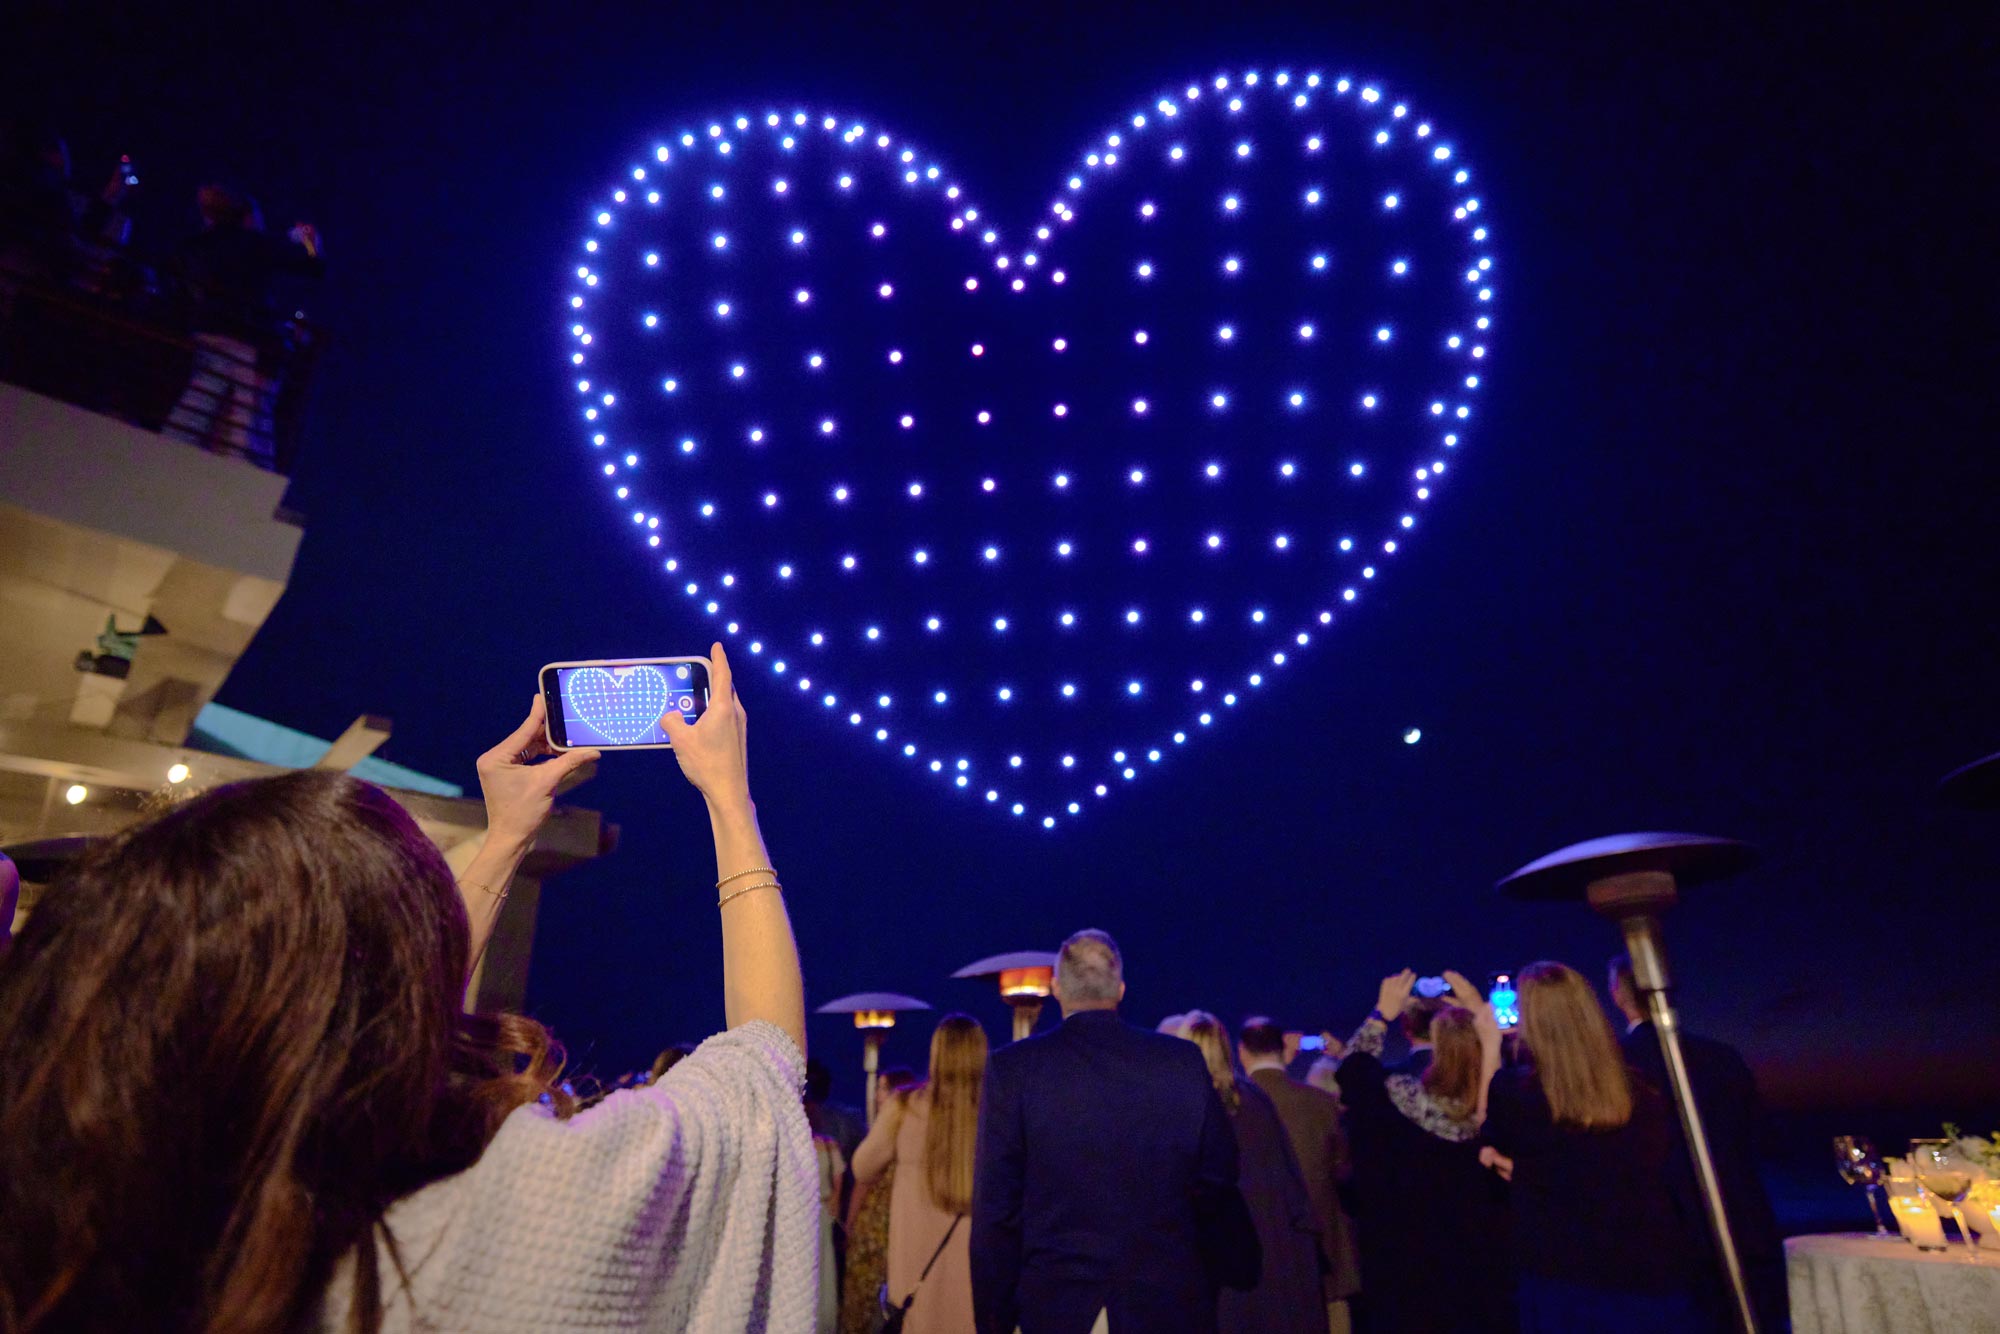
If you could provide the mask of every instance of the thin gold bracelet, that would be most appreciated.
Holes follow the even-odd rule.
[[[460,884],[469,884],[496,899],[505,900],[511,890],[511,883],[506,889],[496,890],[491,888],[480,882],[467,881]]]
[[[724,877],[716,882],[716,889],[721,889],[723,885],[735,880],[761,873],[776,876],[775,868],[768,867],[753,868]]]
[[[749,893],[766,888],[782,890],[782,886],[777,881],[773,880],[751,885],[731,892],[721,897],[718,901],[718,908],[737,898]]]

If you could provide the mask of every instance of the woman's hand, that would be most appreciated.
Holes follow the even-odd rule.
[[[1398,1018],[1406,1006],[1417,977],[1414,970],[1407,969],[1383,979],[1378,994],[1376,1009],[1386,1021],[1393,1021]]]
[[[1481,1146],[1478,1157],[1481,1165],[1492,1170],[1504,1181],[1511,1182],[1514,1168],[1514,1161],[1491,1146]]]
[[[546,740],[544,699],[538,691],[526,719],[510,736],[479,757],[476,765],[487,813],[488,840],[525,849],[531,845],[552,811],[555,791],[575,771],[601,757],[599,750],[584,748],[559,752]],[[544,763],[535,762],[550,754],[557,757]]]
[[[712,809],[750,805],[747,777],[747,716],[734,688],[732,671],[723,646],[718,642],[712,645],[709,661],[709,700],[701,719],[690,726],[678,712],[668,713],[662,723],[684,776],[702,793]]]

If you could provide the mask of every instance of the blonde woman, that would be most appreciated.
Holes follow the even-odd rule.
[[[1661,1096],[1629,1072],[1595,991],[1581,975],[1560,963],[1542,962],[1518,974],[1522,1039],[1529,1064],[1496,1074],[1489,1091],[1486,1136],[1511,1181],[1522,1334],[1611,1329],[1637,1334],[1712,1328],[1693,1296],[1701,1219],[1686,1217],[1671,1186],[1671,1116]]]
[[[940,1021],[932,1037],[928,1081],[878,1107],[877,1121],[856,1151],[853,1164],[857,1189],[869,1188],[893,1166],[886,1294],[892,1310],[909,1301],[905,1334],[972,1334],[974,1325],[969,1247],[969,1225],[979,1107],[989,1042],[977,1021],[964,1014],[951,1014]]]
[[[1319,1225],[1287,1133],[1270,1096],[1234,1068],[1234,1044],[1226,1026],[1211,1013],[1197,1010],[1185,1015],[1182,1035],[1200,1050],[1212,1081],[1230,1119],[1239,1150],[1239,1186],[1258,1237],[1263,1261],[1256,1286],[1245,1290],[1223,1289],[1217,1307],[1219,1334],[1257,1334],[1261,1331],[1301,1331],[1325,1328],[1329,1313],[1323,1298],[1319,1264]]]

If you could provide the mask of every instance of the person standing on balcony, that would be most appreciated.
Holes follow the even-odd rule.
[[[189,322],[196,348],[190,383],[168,419],[165,431],[214,451],[248,457],[267,464],[274,460],[273,417],[278,381],[275,369],[285,346],[273,291],[280,275],[318,278],[324,271],[319,234],[311,224],[298,223],[283,241],[264,232],[261,211],[253,198],[228,186],[210,183],[196,192],[203,229],[178,247],[174,263],[189,300]]]

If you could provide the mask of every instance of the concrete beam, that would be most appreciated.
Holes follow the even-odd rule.
[[[392,728],[391,719],[376,715],[362,715],[353,721],[315,764],[314,768],[347,772],[360,760],[370,755],[389,738]]]

